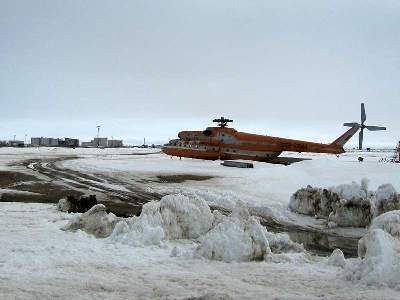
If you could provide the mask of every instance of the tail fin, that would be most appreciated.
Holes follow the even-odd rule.
[[[330,144],[342,147],[343,147],[360,128],[358,124],[357,123],[353,123],[351,128],[334,141]]]

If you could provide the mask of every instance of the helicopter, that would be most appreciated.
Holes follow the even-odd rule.
[[[361,124],[355,122],[342,124],[345,126],[351,126],[348,130],[332,142],[327,144],[263,135],[241,132],[227,126],[234,121],[223,117],[212,120],[218,126],[209,127],[202,131],[181,131],[178,135],[179,139],[172,140],[161,148],[163,152],[171,156],[210,160],[247,160],[267,162],[279,156],[282,152],[286,151],[295,152],[326,153],[339,155],[345,152],[343,146],[361,129],[359,137],[361,150],[362,146],[363,134],[364,129],[376,131],[381,130],[386,130],[386,127],[372,126],[365,125],[366,118],[364,102],[361,105]]]

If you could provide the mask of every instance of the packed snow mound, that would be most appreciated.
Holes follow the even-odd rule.
[[[394,237],[400,240],[400,210],[397,210],[393,211],[387,212],[379,216],[374,219],[370,229],[378,229],[378,228],[383,230]]]
[[[71,204],[67,199],[63,198],[61,199],[60,199],[57,205],[57,209],[62,212],[68,213],[72,208],[72,206]]]
[[[120,219],[112,213],[106,213],[106,207],[102,204],[97,204],[85,213],[76,216],[62,229],[71,231],[82,230],[99,238],[104,238],[109,236],[113,231],[115,226]]]
[[[341,199],[351,200],[358,199],[366,199],[371,194],[368,190],[368,180],[364,178],[361,182],[361,185],[355,182],[353,182],[350,184],[342,184],[335,187],[330,188],[330,190],[338,194]]]
[[[135,245],[161,245],[163,240],[182,239],[195,239],[209,231],[213,224],[214,217],[205,201],[199,198],[188,197],[180,194],[164,196],[160,201],[153,201],[145,204],[142,209],[141,215],[137,218],[133,218],[119,222],[109,240]]]
[[[237,261],[263,260],[270,252],[270,250],[265,228],[262,227],[257,219],[251,216],[243,203],[239,202],[230,215],[226,217],[205,235],[200,238],[200,244],[196,251],[197,254],[206,258],[228,262]]]
[[[208,231],[209,231],[213,223],[214,218],[208,205],[202,198],[190,198],[180,194],[178,195],[169,195],[162,198],[160,202],[160,211],[163,221],[163,225],[167,239],[190,239],[197,238]]]
[[[303,245],[292,241],[287,233],[272,233],[267,231],[266,234],[267,240],[268,240],[271,251],[276,254],[282,253],[293,252],[303,252],[305,251]]]
[[[350,184],[343,184],[327,189],[317,188],[308,186],[297,191],[293,194],[290,200],[289,207],[292,211],[303,214],[314,216],[320,218],[325,218],[329,227],[334,227],[338,226],[347,227],[351,226],[356,227],[364,227],[369,225],[373,217],[374,213],[372,201],[374,193],[368,191],[368,181],[363,178],[361,185],[354,182]]]
[[[359,246],[358,251],[360,259],[354,261],[346,266],[345,271],[346,280],[359,280],[364,282],[367,284],[382,285],[386,285],[393,288],[400,288],[400,241],[381,229],[371,229],[359,242]]]
[[[343,268],[346,266],[346,261],[343,252],[339,249],[335,249],[332,253],[330,257],[329,257],[327,262],[329,266],[330,265]]]
[[[390,184],[386,184],[379,186],[376,192],[375,203],[376,211],[376,215],[378,216],[386,212],[394,210],[400,210],[400,195],[398,195],[394,187]]]
[[[161,214],[160,213],[159,202],[153,201],[143,205],[141,215],[138,217],[129,218],[118,222],[109,238],[109,242],[118,242],[134,246],[161,245],[163,240],[165,239],[165,233],[163,227]]]
[[[303,214],[313,216],[324,217],[328,217],[329,215],[338,205],[340,198],[338,194],[327,189],[318,188],[314,188],[310,186],[305,187],[297,191],[292,195],[290,200],[289,207],[292,211]]]
[[[373,211],[370,199],[357,198],[353,198],[350,200],[342,199],[339,206],[329,215],[328,219],[328,223],[332,224],[333,223],[338,226],[345,227],[365,227],[370,224],[373,217]]]

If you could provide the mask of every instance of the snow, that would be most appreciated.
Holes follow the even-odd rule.
[[[327,262],[330,265],[335,266],[343,268],[346,266],[346,261],[343,252],[339,249],[335,249],[332,253]]]
[[[367,180],[363,179],[360,185],[354,182],[350,184],[343,184],[327,189],[319,188],[315,188],[308,186],[297,191],[292,196],[289,203],[289,208],[295,212],[327,219],[328,228],[332,228],[336,226],[347,227],[364,227],[369,225],[373,216],[372,198],[374,194],[368,190]]]
[[[359,260],[353,262],[346,267],[345,272],[346,278],[350,280],[359,280],[365,282],[366,284],[378,286],[386,285],[392,288],[400,289],[400,241],[384,231],[380,229],[371,229],[359,242],[359,248],[358,250],[360,258]]]
[[[359,280],[371,285],[381,286],[384,285],[400,290],[400,210],[385,213],[375,218],[367,234],[359,240],[358,247],[358,251],[359,259],[350,263],[345,270],[345,277],[352,280]]]
[[[379,216],[374,219],[372,224],[370,228],[373,229],[378,229],[378,228],[383,230],[394,237],[400,240],[400,210],[396,210],[394,211],[390,211]]]
[[[400,197],[394,187],[390,184],[385,184],[380,186],[379,186],[376,192],[376,198],[375,203],[376,211],[375,215],[381,215],[381,214],[392,210],[396,210],[400,209]]]
[[[169,239],[190,239],[197,238],[204,234],[211,228],[213,221],[213,216],[207,203],[202,198],[190,198],[186,196],[177,194],[179,195],[168,195],[163,197],[160,202],[160,210],[163,221],[163,226],[166,233],[166,237]]]
[[[62,212],[64,212],[66,213],[71,210],[72,206],[70,202],[67,199],[63,198],[61,199],[60,199],[57,205],[57,209]]]
[[[73,231],[82,230],[88,233],[92,234],[97,237],[102,238],[108,237],[113,231],[115,226],[120,219],[112,213],[106,213],[106,207],[102,204],[97,204],[90,209],[86,212],[82,214],[77,214],[70,221],[63,229]]]
[[[180,207],[174,199],[166,203],[164,217],[159,201],[146,204],[140,217],[119,220],[108,237],[97,238],[83,227],[73,232],[60,230],[80,214],[62,214],[53,205],[0,202],[0,299],[98,298],[103,299],[183,299],[199,297],[223,297],[237,299],[262,299],[271,298],[294,299],[398,299],[398,241],[383,230],[396,234],[397,227],[395,218],[386,225],[380,225],[367,234],[360,249],[365,249],[363,258],[346,260],[344,271],[336,263],[329,264],[327,259],[312,255],[290,240],[286,234],[278,234],[260,230],[257,220],[240,214],[225,216],[215,211],[210,214],[189,200],[191,212],[197,210],[208,217],[196,219],[194,225],[180,217],[187,212],[187,205]],[[36,148],[22,149],[0,148],[0,169],[34,173],[24,167],[9,167],[9,163],[29,159],[67,156],[80,158],[57,163],[59,167],[71,168],[86,173],[106,174],[125,184],[141,183],[150,190],[204,201],[208,204],[234,209],[238,202],[244,202],[252,213],[257,211],[306,229],[326,227],[326,223],[308,216],[296,214],[287,209],[291,195],[300,188],[310,185],[325,189],[345,183],[360,182],[364,178],[369,178],[369,189],[376,190],[381,185],[390,183],[394,189],[400,190],[399,165],[379,163],[389,153],[346,153],[338,158],[329,155],[284,153],[284,155],[305,157],[313,159],[288,166],[274,165],[254,162],[255,169],[224,168],[219,162],[185,159],[172,159],[163,154],[137,155],[153,151],[146,149],[86,149]],[[157,175],[169,175],[188,174],[213,176],[211,180],[176,183],[155,182]],[[344,194],[357,195],[363,188],[362,184],[342,188]],[[334,233],[360,235],[366,230],[336,228]],[[219,260],[212,259],[209,249],[217,249]],[[109,188],[124,190],[123,183]],[[356,162],[359,155],[366,157],[363,163]],[[340,262],[340,255],[334,254],[332,260]],[[221,236],[225,236],[227,240],[218,244]],[[221,249],[233,253],[225,255]],[[238,241],[233,246],[231,237]],[[205,255],[199,255],[203,246]]]
[[[230,216],[226,217],[204,236],[200,238],[200,245],[196,251],[196,253],[209,259],[219,260],[227,262],[239,261],[263,260],[270,252],[269,244],[266,235],[266,231],[254,217],[250,216],[248,211],[242,203],[238,203]]]
[[[201,199],[191,198],[179,194],[177,195],[169,195],[165,196],[159,201],[154,201],[144,204],[140,217],[121,221],[117,225],[114,231],[109,238],[114,241],[120,241],[128,244],[137,245],[161,245],[163,240],[186,239],[195,239],[207,232],[212,226],[214,217],[205,201]]]
[[[71,232],[60,230],[75,215],[58,212],[55,206],[46,204],[9,203],[1,202],[0,207],[0,239],[2,243],[0,250],[0,299],[93,299],[179,299],[217,297],[237,299],[266,299],[270,298],[289,299],[398,299],[398,291],[384,287],[368,286],[359,281],[351,282],[339,276],[338,268],[328,265],[318,257],[305,261],[303,254],[294,253],[290,260],[281,260],[277,263],[261,261],[255,262],[228,263],[191,257],[183,254],[196,250],[197,243],[189,240],[168,241],[161,247],[152,245],[136,247],[119,242],[112,242],[110,238],[99,239],[82,231]],[[171,252],[176,247],[176,256],[171,258]]]

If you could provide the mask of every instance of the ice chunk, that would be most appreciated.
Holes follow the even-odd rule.
[[[72,209],[72,205],[71,204],[67,199],[63,198],[64,199],[60,199],[57,205],[57,209],[60,211],[68,213],[66,212],[68,212]]]
[[[294,211],[303,214],[312,216],[316,215],[316,207],[321,200],[321,192],[319,188],[314,188],[310,186],[305,187],[307,188],[303,188],[295,192],[291,197],[289,205],[289,208]]]
[[[359,242],[359,257],[362,258],[347,265],[345,269],[345,275],[348,280],[361,280],[369,284],[381,285],[384,284],[394,288],[400,288],[400,241],[384,231],[380,229],[371,229]]]
[[[97,204],[85,213],[78,215],[69,222],[63,229],[66,230],[76,231],[76,230],[80,229],[97,237],[102,238],[108,237],[113,231],[115,226],[120,219],[113,214],[106,212],[106,207],[102,204]]]
[[[109,240],[117,241],[136,246],[141,245],[161,245],[163,240],[168,239],[192,239],[196,238],[210,230],[213,223],[214,217],[205,201],[201,199],[178,194],[165,196],[158,202],[154,201],[147,203],[143,206],[141,214],[137,219],[133,219],[129,221],[122,221],[116,227]]]
[[[379,216],[374,219],[370,229],[376,229],[378,228],[383,230],[391,235],[396,238],[400,240],[400,210],[396,210],[394,211],[390,211],[383,214]]]
[[[344,184],[331,188],[331,190],[339,195],[341,199],[351,200],[354,199],[366,199],[368,196],[368,181],[367,179],[363,179],[360,185],[355,182],[353,182],[350,184]]]
[[[304,248],[301,244],[294,242],[290,239],[289,235],[285,233],[276,233],[266,232],[266,234],[269,244],[270,248],[273,253],[292,252],[304,252]]]
[[[390,184],[386,184],[379,186],[376,192],[376,198],[375,203],[376,211],[376,215],[380,215],[386,212],[394,210],[399,210],[400,208],[400,197],[397,193],[394,187]]]
[[[160,202],[160,212],[162,217],[164,230],[168,239],[189,239],[196,238],[205,233],[211,228],[214,218],[208,205],[202,198],[190,198],[179,193],[178,195],[169,195],[162,198]]]
[[[343,252],[339,249],[335,249],[332,253],[330,257],[328,258],[328,262],[326,262],[330,265],[339,267],[344,268],[346,264],[346,261]]]
[[[327,189],[318,188],[314,188],[310,186],[306,186],[308,187],[299,190],[293,194],[290,200],[289,207],[292,211],[308,215],[322,217],[328,217],[331,212],[337,208],[340,199],[337,193]]]
[[[200,244],[196,251],[197,254],[207,258],[228,262],[235,261],[241,261],[262,260],[270,251],[265,228],[262,227],[257,219],[251,216],[242,203],[238,203],[230,216],[226,217],[211,230],[200,239]]]
[[[369,225],[373,217],[373,211],[371,206],[371,202],[369,199],[361,198],[352,198],[351,200],[347,200],[343,199],[340,203],[336,210],[329,215],[328,219],[328,223],[334,223],[338,226],[345,227],[365,227]]]
[[[369,225],[373,217],[373,208],[371,200],[375,194],[368,191],[368,181],[364,178],[360,185],[354,182],[350,184],[343,184],[328,189],[316,188],[308,186],[295,192],[290,199],[289,208],[293,211],[304,214],[326,219],[329,228],[338,226],[349,227],[347,226],[364,227]]]
[[[135,246],[156,245],[160,245],[165,238],[165,233],[163,227],[163,223],[160,211],[160,202],[152,201],[143,205],[141,215],[137,218],[131,218],[121,221],[116,225],[114,230],[109,238],[110,241],[115,242],[119,242]]]

